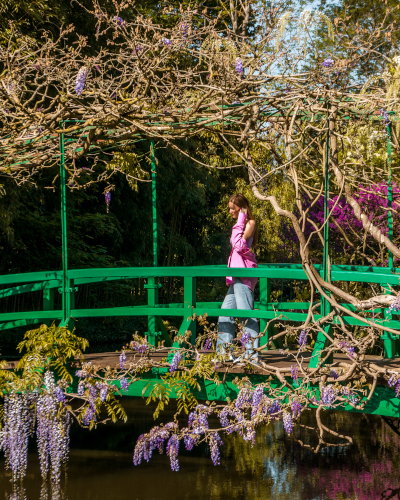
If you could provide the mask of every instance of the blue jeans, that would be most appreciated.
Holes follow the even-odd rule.
[[[254,310],[254,292],[238,278],[234,278],[234,284],[229,287],[227,294],[222,305],[221,309],[233,309]],[[216,347],[217,352],[220,351],[224,352],[226,347],[230,344],[235,336],[235,318],[226,316],[220,316],[218,322],[218,330],[219,330]],[[244,332],[248,332],[252,338],[259,336],[259,326],[256,318],[244,318],[239,321],[244,324]],[[246,358],[253,354],[253,348],[259,348],[259,339],[246,343]],[[253,357],[257,358],[258,354]]]

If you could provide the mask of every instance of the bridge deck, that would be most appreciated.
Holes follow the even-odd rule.
[[[280,353],[279,350],[262,351],[261,359],[265,364],[281,369],[288,369],[294,362],[292,357]],[[109,367],[113,368],[119,365],[119,352],[108,352],[85,354],[85,360],[103,368]],[[366,361],[394,371],[400,371],[400,359],[389,359],[374,355],[366,355]],[[218,366],[216,371],[224,373],[249,373],[249,369],[245,367],[234,365],[231,363],[226,363],[222,366]],[[169,350],[159,350],[151,355],[151,359],[155,361],[160,361],[168,355]],[[346,363],[350,364],[351,360],[344,354],[335,354],[333,360],[334,363]],[[16,369],[19,360],[17,356],[13,359],[8,361],[7,369]],[[131,361],[136,360],[144,356],[127,352],[127,365]],[[307,367],[311,353],[303,352],[304,362],[304,367]],[[255,367],[251,369],[250,373],[255,374],[265,373],[266,372]],[[74,367],[79,367],[80,363],[77,359]],[[298,351],[292,351],[294,355]]]

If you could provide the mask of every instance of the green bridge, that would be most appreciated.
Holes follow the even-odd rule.
[[[228,269],[224,266],[160,267],[85,269],[5,275],[0,277],[0,299],[12,296],[40,291],[43,296],[43,311],[8,312],[0,314],[0,330],[54,321],[63,325],[70,324],[76,318],[128,316],[146,316],[148,320],[148,339],[154,346],[162,339],[165,346],[171,346],[171,339],[162,321],[162,317],[176,317],[180,323],[179,333],[183,334],[190,329],[193,341],[196,334],[196,324],[192,318],[193,312],[200,315],[218,316],[221,302],[196,302],[196,278],[222,278],[226,276],[245,277],[257,276],[260,280],[260,300],[256,302],[254,311],[230,310],[231,315],[243,318],[256,317],[260,319],[260,331],[266,330],[260,345],[265,345],[274,333],[273,322],[266,328],[267,322],[275,318],[279,321],[304,322],[307,316],[308,302],[271,302],[271,279],[283,279],[309,282],[300,264],[260,264],[258,269]],[[82,309],[75,307],[75,293],[81,285],[119,280],[147,278],[147,305],[136,305],[119,307]],[[389,268],[333,265],[331,271],[331,281],[370,283],[397,285],[400,277]],[[379,386],[364,412],[400,418],[400,400],[394,397],[394,391],[386,386]],[[159,279],[163,277],[183,278],[184,288],[183,303],[160,304],[158,300]],[[232,381],[238,374],[227,374],[223,384],[203,383],[202,390],[196,394],[198,399],[219,400],[234,396],[237,391]],[[399,357],[399,341],[396,336],[385,332],[382,336],[386,358],[393,359]],[[381,321],[374,318],[375,322],[400,330],[400,321],[388,315],[383,308],[367,312],[367,317],[380,313]],[[159,380],[163,370],[161,369],[141,381],[131,385],[129,395],[140,396],[147,383]],[[325,346],[325,336],[320,333],[316,340],[310,367],[316,367],[318,354]],[[351,315],[355,307],[344,303],[350,314],[342,318],[347,325],[366,325]],[[61,293],[63,297],[62,308],[54,309],[54,293]],[[322,317],[322,311],[326,304],[322,301],[315,313],[316,320]],[[261,381],[267,377],[253,374]],[[322,265],[316,268],[322,274],[324,270]],[[282,346],[278,343],[273,348]]]
[[[308,277],[300,264],[260,264],[257,269],[229,269],[225,266],[158,267],[157,254],[157,215],[156,164],[153,141],[150,148],[152,168],[153,267],[135,267],[92,269],[68,269],[66,184],[64,162],[64,143],[70,140],[60,133],[61,230],[62,234],[62,270],[37,272],[0,276],[0,299],[28,293],[42,292],[42,310],[36,310],[0,313],[0,331],[25,326],[55,321],[64,326],[73,326],[74,318],[140,316],[148,317],[148,329],[146,333],[151,344],[156,345],[159,340],[163,340],[165,346],[171,346],[171,339],[162,321],[162,317],[177,317],[180,321],[179,333],[183,334],[189,329],[192,333],[192,342],[196,337],[196,322],[191,318],[194,312],[198,315],[218,316],[221,302],[196,302],[196,278],[258,277],[260,281],[260,301],[256,302],[254,311],[230,310],[231,315],[242,318],[256,317],[260,319],[260,332],[266,331],[260,343],[265,346],[274,333],[274,322],[266,324],[275,318],[279,321],[302,322],[306,321],[309,302],[271,302],[271,281],[284,279],[308,282]],[[147,305],[83,309],[75,308],[75,294],[79,286],[110,281],[147,278]],[[394,267],[392,255],[389,251],[389,267],[377,267],[332,265],[329,276],[332,282],[351,282],[380,284],[389,293],[388,285],[394,286],[399,285],[400,272]],[[379,386],[372,399],[366,407],[365,412],[400,418],[400,400],[394,397],[394,391],[385,386]],[[183,278],[184,294],[182,303],[161,304],[158,299],[159,279],[167,277]],[[234,376],[228,374],[223,385],[205,384],[198,396],[199,399],[224,399],[237,393],[232,383]],[[400,321],[385,309],[376,309],[364,313],[379,327],[383,325],[400,331]],[[400,343],[398,336],[382,330],[385,358],[392,360],[400,356]],[[315,268],[324,280],[328,280],[328,248],[329,224],[324,224],[324,240],[323,263]],[[392,195],[390,166],[391,162],[390,131],[388,126],[388,163],[389,167],[388,188],[388,215],[389,237],[392,238],[392,222],[391,207]],[[318,361],[318,354],[324,349],[326,338],[321,331],[316,338],[310,368],[316,368]],[[130,395],[141,395],[146,383],[159,379],[163,371],[153,373],[151,377],[131,386]],[[355,308],[348,304],[342,304],[349,312],[343,316],[344,324],[366,326],[354,314]],[[314,316],[316,320],[330,313],[330,303],[321,296],[320,305],[316,307]],[[326,168],[324,203],[325,219],[328,215],[329,181],[329,169]],[[55,292],[62,295],[61,308],[55,309]],[[279,348],[280,344],[276,342],[272,347]],[[326,332],[333,325],[325,325]],[[375,318],[378,313],[381,319]]]

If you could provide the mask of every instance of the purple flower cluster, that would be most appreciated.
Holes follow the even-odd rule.
[[[179,362],[182,360],[183,356],[183,352],[181,351],[179,351],[175,353],[171,362],[169,371],[172,373],[176,371],[178,368]]]
[[[82,66],[77,74],[75,86],[75,90],[78,96],[82,96],[81,95],[84,89],[86,80],[88,73],[88,69],[86,66]]]
[[[67,400],[65,395],[64,392],[61,387],[57,386],[54,390],[54,394],[58,400],[58,401],[63,403],[65,404]]]
[[[389,387],[395,387],[396,398],[399,394],[400,392],[400,377],[399,377],[396,375],[392,375],[388,382]]]
[[[380,114],[383,119],[386,128],[390,123],[390,120],[387,111],[382,108],[380,110]]]
[[[299,337],[299,345],[302,346],[306,344],[308,334],[306,330],[302,330]]]
[[[213,409],[207,406],[203,405],[197,405],[193,412],[190,413],[188,417],[188,426],[192,433],[198,436],[205,433],[209,428],[208,417],[213,411]]]
[[[298,378],[298,366],[296,365],[291,365],[291,372],[293,380],[296,381]]]
[[[236,71],[240,74],[243,74],[243,65],[242,60],[238,57],[237,56],[235,63],[235,67]]]
[[[223,442],[218,433],[218,432],[211,434],[210,439],[210,445],[211,457],[214,465],[220,465],[220,452],[219,448],[223,445]]]
[[[338,345],[341,349],[345,349],[351,358],[353,358],[355,350],[354,346],[350,346],[348,343],[343,340],[344,341],[340,341]]]
[[[268,414],[272,415],[272,416],[277,414],[281,409],[281,404],[279,400],[275,399],[272,403],[268,408],[267,413],[268,411]]]
[[[260,404],[261,403],[264,392],[264,386],[262,385],[258,385],[254,391],[252,397],[252,406],[254,406],[258,407]]]
[[[336,380],[337,380],[339,376],[336,370],[334,369],[332,369],[329,375],[329,377],[335,378],[333,379]]]
[[[333,60],[329,58],[327,59],[322,62],[322,66],[326,68],[328,68],[334,65],[334,60]]]
[[[226,406],[220,413],[219,417],[220,419],[221,426],[225,428],[230,427],[225,431],[229,434],[240,430],[242,421],[243,422],[244,418],[242,413],[239,409],[230,407],[231,406]],[[230,421],[229,417],[233,417],[235,419],[235,423]]]
[[[56,387],[54,381],[54,373],[47,371],[44,378],[44,382],[47,393],[39,396],[37,400],[36,409],[37,428],[36,431],[39,454],[40,465],[42,477],[46,478],[50,470],[53,483],[59,483],[61,472],[61,466],[66,463],[68,459],[69,443],[70,419],[68,411],[60,414],[58,410],[58,400],[55,395]]]
[[[186,23],[182,23],[180,28],[181,28],[182,33],[184,38],[186,39],[187,37],[189,27]]]
[[[174,472],[179,470],[179,463],[178,459],[179,447],[180,442],[178,436],[174,433],[169,439],[167,445],[167,453],[170,459],[171,468]]]
[[[163,38],[162,40],[165,46],[166,45],[172,45],[172,41],[171,40],[167,38]]]
[[[249,387],[245,387],[241,389],[235,402],[235,407],[238,409],[242,409],[245,404],[249,404],[250,400],[251,397],[252,399],[252,392]]]
[[[114,18],[113,19],[116,24],[121,27],[125,25],[125,21],[122,18],[118,16],[114,16]]]
[[[203,346],[203,350],[207,352],[212,348],[212,341],[209,337],[205,342]]]
[[[85,385],[83,381],[80,381],[78,384],[77,392],[78,396],[83,396],[85,389]]]
[[[336,390],[335,390],[333,385],[330,385],[326,386],[322,386],[321,391],[321,400],[322,404],[328,408],[331,408],[336,399],[337,395]]]
[[[126,362],[126,354],[124,350],[123,350],[120,355],[119,358],[119,365],[121,370],[123,370],[125,368]]]
[[[289,435],[291,434],[293,430],[292,423],[292,418],[290,414],[291,413],[285,412],[283,414],[283,424],[286,431]]]
[[[28,395],[12,393],[4,396],[4,423],[0,435],[0,448],[4,451],[6,462],[6,468],[11,470],[13,475],[13,480],[16,481],[24,477],[26,473],[27,465],[28,441],[32,419],[30,412],[30,403]]]
[[[131,348],[142,354],[144,354],[150,349],[148,344],[144,342],[143,343],[136,341],[135,341],[131,343]]]
[[[292,404],[291,409],[293,414],[293,418],[297,418],[301,413],[303,406],[296,400],[292,402]]]
[[[135,447],[133,459],[134,465],[139,465],[143,459],[148,462],[152,456],[153,451],[157,448],[161,455],[164,451],[164,442],[170,437],[170,433],[178,431],[178,427],[175,422],[171,422],[162,427],[157,426],[152,429],[149,434],[139,436]]]
[[[120,385],[122,390],[126,392],[128,392],[129,388],[129,384],[126,378],[124,377],[123,376],[120,380]]]
[[[395,312],[399,312],[400,310],[400,293],[398,293],[395,298],[394,300],[388,309],[388,312],[391,313],[394,311]]]
[[[108,384],[103,382],[97,382],[96,385],[96,387],[99,391],[99,397],[102,402],[105,402],[107,398],[108,393],[110,388]]]
[[[109,208],[111,199],[111,192],[109,191],[108,190],[105,194],[105,200],[107,213],[109,212]]]
[[[251,334],[248,332],[243,332],[241,339],[241,343],[242,347],[246,347],[246,345],[250,342],[251,338]]]

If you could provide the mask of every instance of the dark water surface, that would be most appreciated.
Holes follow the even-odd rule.
[[[380,417],[340,412],[324,412],[323,422],[341,433],[352,435],[355,444],[349,447],[340,446],[327,449],[316,455],[287,436],[280,423],[257,429],[256,445],[252,447],[239,436],[224,436],[224,445],[221,449],[221,466],[213,466],[207,446],[202,446],[191,452],[186,452],[181,443],[180,472],[171,472],[168,457],[155,452],[151,461],[136,467],[132,463],[133,449],[136,438],[153,427],[152,408],[145,406],[144,400],[136,398],[123,398],[129,419],[127,424],[111,424],[89,432],[74,426],[71,435],[71,449],[67,479],[63,479],[61,498],[65,500],[198,500],[252,499],[295,500],[376,500],[400,499],[400,485],[399,464],[400,438]],[[28,474],[19,493],[14,495],[9,473],[5,471],[3,457],[0,464],[0,499],[27,500],[51,499],[40,494],[42,484],[36,450],[33,444],[29,457]],[[295,429],[294,436],[313,445],[315,439],[309,430]],[[302,423],[309,425],[314,421],[310,412],[302,418]],[[163,422],[171,420],[173,413],[173,407],[163,415]]]

